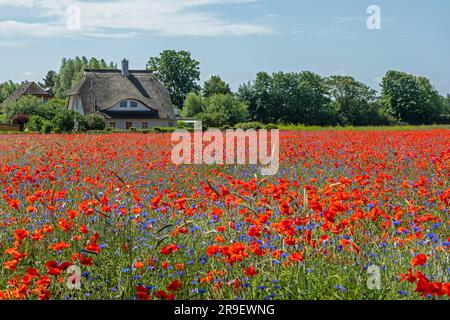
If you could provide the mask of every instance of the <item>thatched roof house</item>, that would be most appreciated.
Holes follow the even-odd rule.
[[[168,90],[158,81],[151,71],[145,70],[128,70],[128,60],[123,60],[122,65],[122,70],[98,70],[86,69],[83,77],[68,93],[69,99],[68,108],[83,114],[97,114],[103,116],[110,127],[125,129],[133,127],[141,129],[158,126],[176,126],[176,119]]]
[[[15,102],[21,98],[22,97],[27,95],[34,96],[38,98],[42,98],[45,102],[53,96],[48,92],[43,89],[38,85],[34,82],[27,82],[29,81],[25,82],[8,97],[3,102],[0,106],[0,110],[5,106],[10,103]]]

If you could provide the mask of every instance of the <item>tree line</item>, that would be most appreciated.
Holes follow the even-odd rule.
[[[173,105],[180,109],[182,116],[203,120],[206,126],[225,127],[244,122],[256,122],[264,124],[297,124],[327,126],[342,125],[358,126],[400,124],[434,124],[450,123],[450,96],[443,97],[434,87],[428,78],[397,71],[388,71],[381,81],[381,90],[379,94],[372,88],[350,76],[337,76],[323,77],[310,71],[294,72],[258,73],[255,79],[239,86],[237,92],[232,92],[229,85],[218,76],[213,76],[200,87],[200,62],[194,59],[188,51],[165,50],[158,56],[149,58],[147,66],[170,92]],[[68,91],[82,78],[84,69],[116,69],[117,65],[102,59],[77,57],[73,59],[63,58],[59,72],[49,71],[40,85],[57,98],[65,98]],[[0,102],[18,86],[14,82],[8,81],[0,85]]]

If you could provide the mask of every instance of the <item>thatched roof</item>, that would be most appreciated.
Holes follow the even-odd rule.
[[[30,95],[39,97],[52,98],[51,94],[46,91],[34,82],[25,82],[8,97],[5,100],[1,105],[0,108],[5,106],[10,103],[14,102],[18,100],[23,96],[26,95]]]
[[[129,70],[129,76],[124,76],[120,70],[98,70],[86,69],[84,76],[69,92],[67,96],[80,95],[85,114],[96,113],[100,113],[107,117],[106,110],[110,108],[115,104],[123,100],[136,100],[153,110],[157,112],[159,118],[164,119],[176,119],[168,90],[155,78],[151,71],[143,71]]]

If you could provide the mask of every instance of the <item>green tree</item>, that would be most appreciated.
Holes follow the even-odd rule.
[[[307,125],[331,125],[335,123],[334,114],[330,101],[328,89],[325,79],[314,73],[305,71],[300,73],[286,73],[280,72],[270,75],[264,72],[258,73],[254,82],[243,85],[239,89],[239,97],[248,104],[249,108],[250,118],[255,121],[259,121],[265,123],[275,123],[279,122],[288,123],[301,123]]]
[[[53,95],[53,88],[55,84],[55,80],[57,80],[57,74],[55,71],[51,70],[50,70],[45,77],[45,78],[42,79],[43,82],[39,82],[39,84],[41,87],[52,95]]]
[[[229,85],[225,82],[218,76],[211,76],[211,78],[206,81],[205,81],[203,89],[203,97],[207,98],[213,96],[211,95],[220,94],[232,94],[232,92]]]
[[[333,108],[335,110],[339,124],[344,125],[377,125],[382,123],[379,105],[377,102],[376,91],[364,84],[355,80],[352,76],[330,76],[327,82],[329,87]]]
[[[150,68],[158,79],[163,83],[170,93],[173,104],[179,108],[183,108],[183,103],[190,92],[197,92],[201,89],[197,83],[200,78],[199,62],[191,58],[191,53],[187,51],[164,50],[166,51],[161,52],[159,57],[151,57],[148,63]]]
[[[20,84],[16,83],[12,82],[14,81],[8,80],[10,81],[6,81],[0,84],[0,103],[1,103],[7,98],[17,89],[20,87]]]
[[[238,95],[248,106],[248,110],[251,120],[258,121],[265,123],[277,122],[281,116],[278,109],[282,107],[280,105],[277,109],[276,103],[274,100],[274,96],[271,91],[273,80],[269,74],[265,72],[259,72],[256,76],[255,82],[249,82],[240,86],[238,90]]]
[[[219,127],[227,125],[233,126],[234,125],[248,120],[248,116],[249,116],[246,104],[232,95],[217,94],[212,96],[206,100],[206,109],[204,113],[197,114],[196,118],[203,121],[207,127]]]
[[[108,64],[102,59],[100,60],[94,57],[89,60],[85,57],[76,57],[73,59],[69,59],[63,58],[61,64],[60,68],[59,73],[53,76],[54,85],[52,90],[55,97],[60,98],[65,98],[69,90],[83,77],[84,69],[115,69],[117,66],[112,62]]]
[[[444,110],[443,100],[440,98],[439,94],[433,87],[428,79],[423,77],[417,77],[413,75],[402,72],[394,71],[388,71],[382,81],[382,101],[385,109],[399,120],[411,124],[429,124],[437,121]]]
[[[180,114],[184,117],[192,117],[204,111],[204,99],[198,94],[194,92],[190,92],[192,93],[189,93],[184,103],[184,106]]]

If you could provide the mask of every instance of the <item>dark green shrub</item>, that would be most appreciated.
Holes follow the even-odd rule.
[[[41,132],[45,122],[47,121],[49,121],[44,118],[40,116],[31,116],[28,122],[25,126],[25,130],[31,132]]]
[[[244,123],[239,123],[234,126],[238,129],[248,130],[251,129],[259,130],[257,129],[263,129],[264,127],[264,125],[262,123],[258,122],[242,122]]]
[[[91,114],[86,116],[85,117],[87,129],[88,130],[104,130],[106,127],[106,123],[104,119],[104,118],[99,115],[95,114]]]
[[[57,112],[55,116],[52,120],[54,127],[54,131],[63,132],[82,131],[80,132],[86,131],[87,127],[86,119],[80,114],[72,110],[62,109]]]

